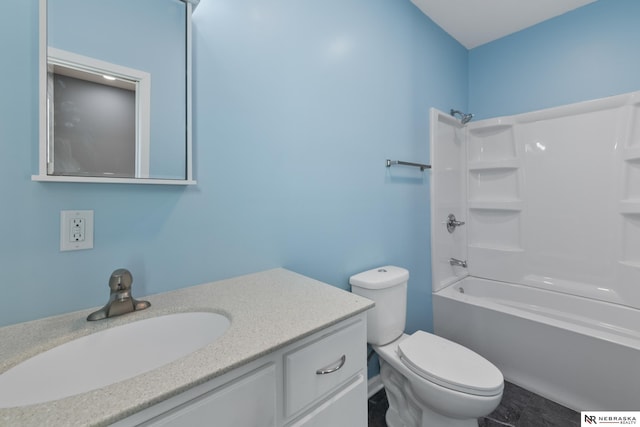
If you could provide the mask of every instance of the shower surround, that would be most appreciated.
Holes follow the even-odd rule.
[[[640,91],[627,94],[517,115],[463,124],[449,115],[431,110],[432,205],[432,259],[435,332],[476,350],[500,367],[508,380],[576,410],[630,410],[640,408],[640,375],[636,366],[640,358]],[[455,283],[468,276],[492,281],[491,287]],[[450,233],[445,225],[449,214],[466,223]],[[547,375],[562,366],[578,366],[572,377],[565,375]],[[449,263],[452,258],[468,261],[466,268]],[[586,339],[576,341],[575,333]],[[527,348],[527,353],[513,350]]]

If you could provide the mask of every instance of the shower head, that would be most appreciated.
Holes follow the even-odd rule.
[[[472,120],[474,115],[470,113],[466,114],[458,110],[451,109],[450,111],[450,115],[454,117],[458,116],[460,120],[462,125],[466,124]]]

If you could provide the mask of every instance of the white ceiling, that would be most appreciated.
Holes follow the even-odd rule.
[[[417,6],[438,25],[468,49],[470,49],[505,36],[590,3],[597,0],[410,0]]]

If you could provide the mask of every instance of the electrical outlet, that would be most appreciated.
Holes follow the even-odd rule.
[[[61,251],[89,249],[93,248],[93,210],[83,210],[81,211],[61,211],[60,247]]]
[[[76,243],[85,241],[85,226],[86,226],[84,217],[79,216],[77,217],[72,217],[70,221],[70,230],[69,237],[70,241]]]

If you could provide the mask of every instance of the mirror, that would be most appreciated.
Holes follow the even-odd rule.
[[[157,184],[195,184],[192,178],[191,142],[191,12],[200,0],[40,0],[40,149],[39,174],[32,177],[39,181],[148,183]]]

